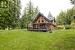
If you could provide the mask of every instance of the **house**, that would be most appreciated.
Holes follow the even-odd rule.
[[[50,18],[45,17],[42,13],[38,13],[38,14],[34,20],[28,24],[28,30],[31,31],[46,31],[44,32],[54,29],[55,25],[55,18],[53,17],[48,17]]]

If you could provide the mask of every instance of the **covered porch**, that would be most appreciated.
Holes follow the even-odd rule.
[[[48,25],[48,23],[34,23],[33,26],[33,30],[36,31],[48,31],[49,30]]]

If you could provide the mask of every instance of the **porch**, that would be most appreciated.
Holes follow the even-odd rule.
[[[36,31],[44,31],[45,32],[49,30],[48,28],[48,24],[46,23],[34,23],[33,25],[33,29],[31,30]]]

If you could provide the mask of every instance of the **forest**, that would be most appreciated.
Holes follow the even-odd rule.
[[[5,30],[5,29],[11,30],[11,29],[26,29],[29,22],[30,23],[31,21],[33,21],[34,18],[35,18],[35,17],[38,14],[38,12],[40,12],[39,7],[38,6],[34,7],[33,3],[31,1],[28,2],[24,10],[24,14],[21,16],[21,1],[20,0],[0,0],[0,29]],[[74,5],[74,1],[70,0],[71,2],[74,5],[73,8],[70,9],[67,9],[67,11],[61,11],[58,16],[56,16],[56,23],[58,26],[57,26],[59,28],[60,24],[62,29],[63,28],[63,24],[65,28],[69,27],[68,28],[75,28],[74,24],[75,25],[75,5]],[[21,17],[20,16],[21,16]]]

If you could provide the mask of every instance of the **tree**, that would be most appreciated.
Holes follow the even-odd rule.
[[[21,25],[20,24],[21,29],[28,27],[27,26],[28,21],[29,22],[27,17],[26,8],[24,10],[24,14],[21,19],[20,21]]]
[[[73,9],[69,9],[65,12],[61,11],[59,15],[57,17],[57,23],[60,24],[66,24],[70,25],[73,20],[75,20],[73,16],[75,16],[75,8],[71,8]]]
[[[19,24],[18,24],[20,12],[20,0],[11,0],[9,3],[9,11],[11,18],[11,27],[13,28],[18,27]]]
[[[34,15],[36,16],[39,12],[40,11],[38,7],[39,6],[37,6],[34,11]]]
[[[27,28],[27,25],[34,20],[35,17],[38,12],[39,12],[38,7],[35,8],[33,5],[33,4],[30,0],[29,3],[28,3],[26,8],[25,6],[24,14],[21,19],[21,24],[22,22],[21,27],[22,28]]]
[[[57,16],[56,21],[59,25],[61,25],[66,24],[65,20],[66,20],[65,16],[66,18],[66,12],[61,11],[59,15]]]
[[[0,17],[1,15],[0,20],[1,18],[0,23],[1,24],[0,27],[5,29],[6,28],[13,28],[17,27],[17,23],[19,22],[17,22],[19,18],[20,12],[20,0],[1,0],[0,3]]]
[[[0,27],[1,29],[5,29],[7,26],[9,16],[8,18],[9,15],[9,13],[8,10],[9,12],[8,5],[8,1],[6,0],[1,0],[0,3]]]
[[[75,0],[70,0],[72,4],[74,4],[75,6]]]

